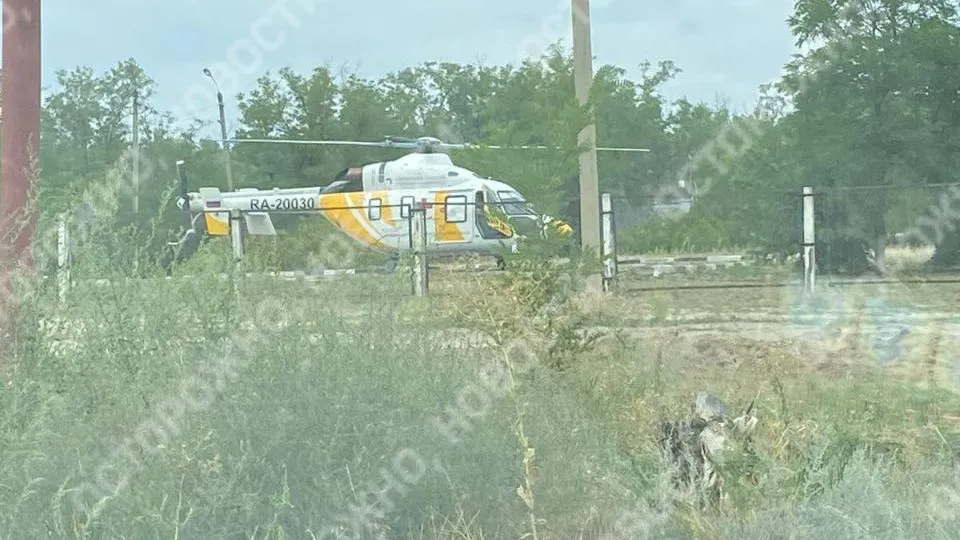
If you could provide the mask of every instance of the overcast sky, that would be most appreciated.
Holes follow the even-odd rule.
[[[134,57],[157,82],[157,104],[162,108],[217,119],[212,83],[202,75],[202,67],[235,61],[236,82],[231,82],[223,69],[214,68],[227,96],[228,126],[237,115],[231,94],[251,88],[260,74],[287,65],[305,73],[319,64],[346,65],[371,78],[426,61],[512,63],[543,51],[549,43],[560,38],[569,44],[571,14],[569,0],[353,0],[348,2],[324,0],[172,0],[150,1],[124,0],[45,0],[43,4],[43,86],[55,84],[54,71],[85,65],[102,72],[123,59]],[[712,103],[722,95],[736,108],[752,106],[759,85],[777,78],[795,48],[785,21],[791,11],[793,0],[595,0],[591,1],[594,67],[608,63],[619,65],[635,78],[641,61],[673,60],[683,71],[664,91],[671,98],[683,96]]]

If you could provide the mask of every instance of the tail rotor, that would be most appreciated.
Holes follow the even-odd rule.
[[[177,205],[181,212],[181,216],[184,220],[183,224],[187,231],[192,231],[193,227],[190,215],[189,195],[187,185],[187,179],[184,164],[184,160],[176,160],[176,167],[179,187],[178,194]]]
[[[184,160],[176,160],[176,166],[178,181],[178,195],[176,203],[182,220],[179,235],[179,240],[172,242],[168,242],[168,249],[164,261],[164,268],[169,276],[173,262],[180,262],[188,255],[185,251],[188,245],[194,245],[190,241],[196,234],[194,219],[191,215],[189,195]]]

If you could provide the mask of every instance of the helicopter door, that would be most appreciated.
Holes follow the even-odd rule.
[[[433,231],[430,231],[433,241],[439,244],[468,243],[473,241],[474,229],[473,225],[474,219],[474,206],[468,202],[468,192],[456,192],[440,191],[435,193],[433,208],[433,218],[434,224]]]
[[[486,202],[485,194],[481,189],[475,192],[475,202],[474,207],[476,227],[481,237],[485,239],[504,239],[512,236],[512,230],[508,225],[489,212],[490,209]]]

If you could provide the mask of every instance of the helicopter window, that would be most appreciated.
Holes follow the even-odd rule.
[[[456,223],[461,223],[466,221],[466,214],[467,198],[463,195],[456,195],[454,196],[449,196],[445,198],[445,213],[447,222]]]
[[[363,190],[362,181],[362,177],[351,177],[349,178],[336,180],[323,189],[321,192],[326,194],[333,193],[356,192]]]
[[[448,173],[448,177],[454,177],[459,176],[459,173],[456,171],[449,171]]]
[[[405,219],[409,217],[414,200],[414,196],[406,196],[401,198],[401,218]]]
[[[370,203],[368,209],[368,216],[371,221],[376,221],[381,219],[382,203],[380,198],[370,199]]]
[[[497,191],[503,212],[509,216],[515,216],[536,215],[531,205],[516,191]]]

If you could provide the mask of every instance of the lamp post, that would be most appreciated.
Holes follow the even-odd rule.
[[[225,121],[225,116],[223,96],[218,83],[208,68],[204,68],[203,73],[212,80],[217,90],[217,97],[219,112],[219,121],[221,129],[221,140],[224,163],[226,168],[227,184],[228,191],[233,191],[232,167],[227,142],[227,133]]]

